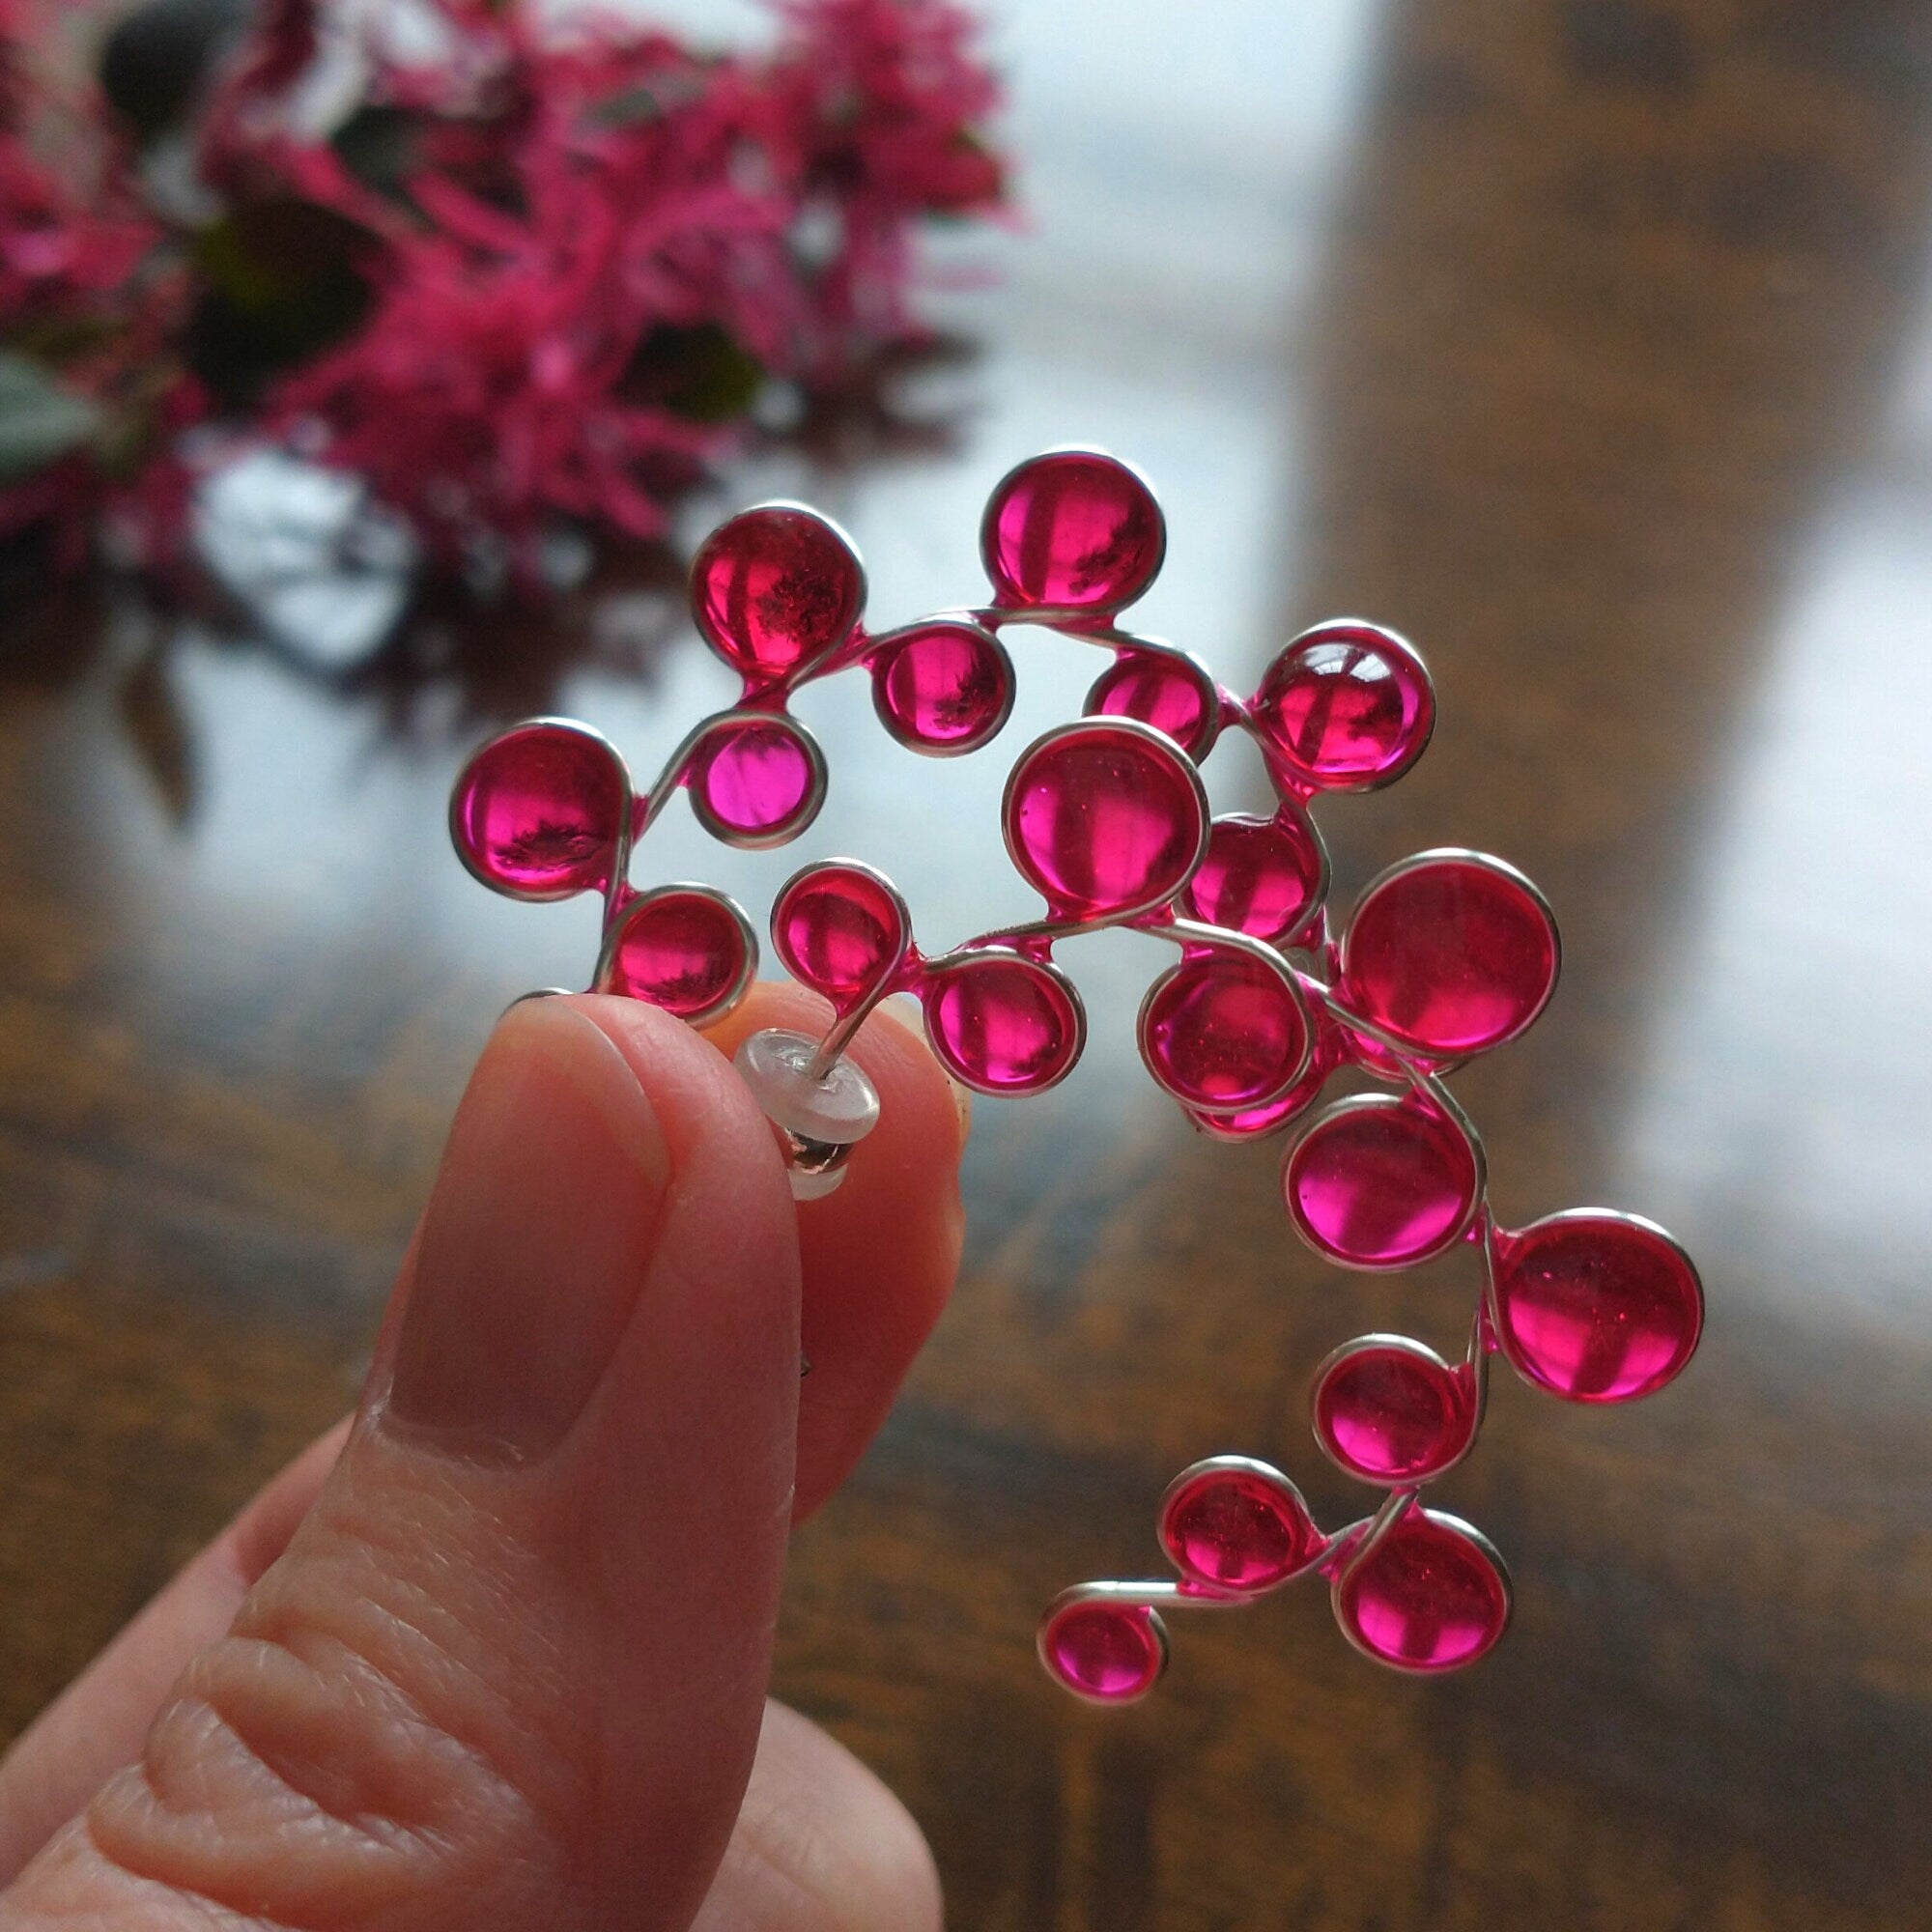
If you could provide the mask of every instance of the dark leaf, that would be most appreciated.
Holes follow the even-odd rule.
[[[362,184],[391,198],[404,199],[404,185],[416,160],[425,117],[407,109],[383,102],[359,107],[339,127],[329,142],[339,159]]]
[[[193,814],[196,799],[196,756],[192,739],[162,648],[148,648],[123,676],[117,694],[117,711],[128,741],[152,781],[171,822],[178,827],[185,825]]]
[[[107,100],[145,144],[185,117],[216,62],[245,25],[252,11],[249,0],[150,0],[126,16],[106,38],[99,60],[99,80]]]
[[[205,230],[196,239],[194,256],[206,284],[189,324],[186,354],[193,370],[225,403],[243,406],[275,375],[347,337],[365,318],[373,296],[363,269],[376,244],[366,229],[331,210],[291,196],[246,205]]]
[[[761,364],[716,322],[685,327],[661,324],[649,332],[633,361],[625,387],[627,392],[700,422],[723,422],[743,415],[754,401],[765,375]]]

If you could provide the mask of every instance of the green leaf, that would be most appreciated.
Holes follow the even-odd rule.
[[[248,0],[150,0],[125,16],[107,37],[100,53],[99,72],[103,95],[144,144],[155,139],[186,116],[216,62],[248,23]]]
[[[651,330],[634,357],[626,385],[627,391],[647,398],[675,412],[703,423],[724,422],[744,414],[753,403],[766,373],[758,360],[717,323],[689,326],[659,325]]]
[[[42,366],[25,356],[0,349],[0,488],[24,481],[53,462],[89,442],[100,425],[100,413],[95,403],[58,384]]]
[[[345,120],[330,138],[330,145],[345,167],[366,185],[393,199],[404,199],[405,181],[415,165],[426,117],[411,110],[384,102],[360,106]]]

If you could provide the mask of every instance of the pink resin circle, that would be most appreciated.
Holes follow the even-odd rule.
[[[557,900],[587,890],[601,891],[609,884],[630,801],[629,780],[617,752],[600,734],[569,722],[538,720],[512,728],[478,750],[455,786],[450,811],[452,837],[462,861],[479,881],[506,895],[526,900]]]
[[[1482,854],[1439,850],[1400,863],[1370,884],[1356,906],[1341,945],[1342,993],[1361,1014],[1428,1055],[1450,1060],[1493,1047],[1526,1031],[1547,1005],[1557,980],[1561,953],[1553,917],[1533,884],[1503,862]]]
[[[895,968],[910,941],[906,908],[895,889],[869,869],[846,863],[833,862],[806,868],[783,887],[772,912],[771,926],[776,952],[792,976],[841,1007],[874,988],[879,977]]]
[[[825,796],[826,771],[816,741],[799,724],[781,712],[734,719],[710,730],[692,756],[689,782],[694,811],[707,831],[726,843],[754,848],[786,842],[804,831],[817,814]]]
[[[643,895],[628,906],[607,939],[597,988],[642,1000],[695,1024],[710,1021],[727,1010],[749,984],[757,963],[755,940],[743,913],[725,896],[707,888],[671,886]]]
[[[1210,826],[1208,850],[1181,898],[1182,910],[1194,918],[1276,944],[1296,938],[1321,902],[1329,880],[1326,854],[1310,821],[1298,809],[1288,805],[1273,820],[1236,814],[1215,818]]]
[[[991,494],[981,526],[981,556],[999,605],[1063,607],[1097,612],[1120,609],[1141,595],[1157,574],[1165,553],[1165,526],[1158,505],[1145,479],[1119,459],[1090,450],[1060,450],[1035,457],[1009,472]]]
[[[1223,1113],[1192,1108],[1186,1111],[1195,1127],[1211,1138],[1226,1141],[1250,1141],[1264,1138],[1280,1131],[1302,1115],[1319,1097],[1326,1081],[1339,1063],[1327,1052],[1319,1030],[1305,1070],[1286,1093],[1258,1106]]]
[[[1197,763],[1208,754],[1218,732],[1220,699],[1210,674],[1191,657],[1177,653],[1131,648],[1121,650],[1114,664],[1091,686],[1084,708],[1089,715],[1127,716],[1162,731]]]
[[[1369,1336],[1344,1346],[1319,1373],[1312,1395],[1313,1425],[1318,1441],[1336,1465],[1361,1480],[1393,1487],[1429,1481],[1442,1474],[1465,1453],[1473,1436],[1476,1410],[1472,1374],[1452,1368],[1424,1345],[1397,1336]]]
[[[800,505],[774,503],[748,510],[721,525],[701,544],[692,565],[690,582],[692,611],[700,630],[717,654],[754,689],[776,683],[841,643],[852,631],[866,599],[864,571],[849,539],[828,519]]]
[[[1151,985],[1139,1013],[1139,1050],[1155,1080],[1185,1106],[1209,1111],[1234,1111],[1257,1107],[1283,1094],[1297,1081],[1307,1063],[1311,1032],[1300,995],[1293,982],[1257,960],[1227,951],[1203,952],[1172,967]]]
[[[1351,1642],[1377,1661],[1404,1670],[1430,1673],[1452,1670],[1475,1662],[1497,1643],[1508,1624],[1511,1605],[1509,1587],[1498,1558],[1477,1532],[1451,1516],[1410,1507],[1359,1566],[1344,1567],[1331,1598],[1338,1624]]]
[[[1479,1165],[1467,1139],[1445,1116],[1410,1097],[1380,1094],[1350,1097],[1337,1102],[1315,1122],[1290,1151],[1283,1168],[1283,1190],[1291,1221],[1306,1242],[1326,1258],[1352,1267],[1385,1271],[1411,1266],[1445,1252],[1466,1229],[1483,1184]]]
[[[1500,1337],[1506,1355],[1527,1379],[1569,1400],[1597,1403],[1630,1401],[1652,1393],[1672,1379],[1691,1358],[1702,1331],[1703,1299],[1698,1275],[1689,1257],[1663,1230],[1637,1217],[1606,1210],[1577,1209],[1552,1215],[1517,1233],[1500,1232],[1496,1240],[1496,1299]]]
[[[1011,663],[1002,643],[980,626],[961,621],[944,620],[923,625],[883,641],[870,660],[875,711],[888,731],[900,743],[929,755],[958,755],[978,750],[998,734],[1010,713],[1016,690]]]
[[[1205,847],[1208,824],[1206,797],[1194,767],[1161,734],[1128,720],[1070,724],[1041,736],[1021,757],[1009,778],[1003,804],[1003,826],[1009,854],[1019,872],[1044,895],[1055,917],[1081,921],[1128,917],[1163,904],[1186,883]]]
[[[1252,719],[1269,763],[1297,790],[1363,791],[1385,785],[1403,775],[1425,750],[1434,725],[1434,690],[1420,658],[1403,639],[1379,627],[1347,619],[1318,626],[1291,641],[1273,661],[1252,701]]]
[[[1273,1588],[1307,1564],[1327,1546],[1293,1483],[1267,1465],[1237,1458],[1221,1458],[1197,1466],[1177,1479],[1162,1503],[1159,1538],[1178,1573],[1188,1582],[1217,1592],[1251,1594]]]
[[[988,947],[931,969],[921,991],[929,1040],[942,1063],[963,1085],[987,1094],[1018,1096],[1040,1093],[1064,1078],[1077,1061],[1085,1040],[1085,1012],[1070,981],[1052,965]]]
[[[1039,1634],[1039,1653],[1048,1672],[1065,1689],[1092,1701],[1116,1704],[1133,1701],[1151,1690],[1167,1664],[1166,1634],[1158,1616],[1148,1606],[1087,1597],[1050,1609]]]

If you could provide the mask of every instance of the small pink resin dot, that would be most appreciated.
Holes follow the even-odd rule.
[[[1419,657],[1404,639],[1378,626],[1348,620],[1320,625],[1293,640],[1273,661],[1253,699],[1252,718],[1269,761],[1299,790],[1358,791],[1378,788],[1399,779],[1425,751],[1434,725],[1434,690]]]
[[[707,889],[669,887],[643,895],[624,910],[609,937],[598,988],[646,1001],[696,1024],[729,1008],[755,971],[756,942],[737,910],[722,895]]]
[[[1039,1639],[1040,1657],[1055,1679],[1074,1693],[1096,1702],[1124,1703],[1145,1695],[1160,1678],[1168,1658],[1165,1633],[1156,1614],[1146,1606],[1096,1600],[1077,1600],[1048,1615]]]
[[[788,972],[839,1007],[873,988],[881,973],[889,971],[902,955],[910,940],[904,902],[889,883],[866,867],[835,862],[809,867],[784,886],[771,915],[774,945]]]
[[[929,755],[959,755],[979,750],[998,734],[1010,713],[1016,691],[1012,667],[1004,645],[980,626],[964,622],[939,620],[884,640],[871,660],[874,705],[879,719],[897,741]]]
[[[1310,1037],[1308,1019],[1296,987],[1277,972],[1242,954],[1217,951],[1183,959],[1154,982],[1141,1008],[1138,1030],[1143,1060],[1159,1084],[1188,1107],[1210,1111],[1235,1111],[1260,1106],[1293,1086],[1307,1063]]]
[[[1636,1216],[1597,1209],[1577,1209],[1552,1215],[1518,1233],[1500,1232],[1496,1238],[1496,1313],[1505,1354],[1530,1381],[1573,1401],[1600,1403],[1630,1401],[1652,1393],[1675,1378],[1694,1352],[1702,1329],[1702,1289],[1691,1260],[1665,1231]]]
[[[1313,1561],[1328,1547],[1294,1485],[1266,1465],[1236,1458],[1220,1458],[1184,1472],[1170,1489],[1161,1513],[1159,1538],[1177,1571],[1186,1581],[1209,1590],[1248,1595],[1274,1587]]]
[[[1553,915],[1531,882],[1500,860],[1465,851],[1426,852],[1391,867],[1365,889],[1342,940],[1341,991],[1357,1011],[1418,1050],[1440,1059],[1458,1058],[1501,1044],[1526,1031],[1545,1008],[1555,986],[1561,954]]]
[[[828,519],[801,505],[778,503],[749,509],[721,526],[701,544],[692,566],[690,584],[693,615],[710,646],[755,690],[778,682],[837,647],[851,632],[865,604],[865,572],[847,537]]]
[[[1467,1228],[1483,1184],[1478,1159],[1466,1137],[1445,1116],[1411,1097],[1380,1094],[1350,1097],[1337,1102],[1313,1123],[1290,1151],[1283,1168],[1284,1198],[1295,1231],[1319,1253],[1347,1266],[1375,1270],[1406,1268],[1445,1252]]]
[[[1090,688],[1085,707],[1089,714],[1130,717],[1162,731],[1197,762],[1210,751],[1219,726],[1219,697],[1210,674],[1191,658],[1157,651],[1125,649]]]
[[[1008,849],[1017,869],[1045,897],[1055,916],[1076,921],[1124,917],[1164,904],[1187,880],[1205,850],[1208,827],[1206,797],[1197,771],[1167,740],[1146,727],[1123,720],[1087,721],[1047,733],[1025,752],[1009,776],[1002,808]]]
[[[1014,1096],[1043,1092],[1071,1071],[1085,1041],[1085,1011],[1071,984],[1055,967],[988,948],[930,972],[921,991],[929,1040],[946,1068],[968,1087],[989,1094]]]
[[[1344,1567],[1333,1591],[1334,1613],[1346,1635],[1368,1655],[1396,1668],[1428,1674],[1472,1664],[1498,1642],[1510,1619],[1510,1592],[1499,1559],[1480,1535],[1457,1518],[1410,1507],[1359,1565]]]
[[[1095,450],[1062,450],[1045,453],[1018,466],[993,490],[981,526],[981,557],[1000,605],[1071,608],[1098,613],[1118,609],[1138,598],[1158,572],[1165,553],[1165,522],[1149,485],[1129,466]]]
[[[1372,1483],[1395,1486],[1430,1481],[1445,1472],[1465,1453],[1473,1438],[1477,1411],[1472,1373],[1451,1367],[1426,1347],[1399,1336],[1368,1336],[1338,1350],[1318,1376],[1312,1398],[1314,1431],[1322,1449],[1344,1471]]]
[[[1276,944],[1294,940],[1320,905],[1327,886],[1327,857],[1310,823],[1297,808],[1287,806],[1273,820],[1236,814],[1217,818],[1211,823],[1207,853],[1182,896],[1182,909],[1191,917]]]
[[[473,756],[456,783],[450,809],[451,836],[461,858],[474,876],[500,894],[526,900],[557,900],[608,885],[630,801],[629,781],[620,756],[601,734],[569,722],[541,720],[512,729],[492,740]]]
[[[708,735],[693,759],[689,781],[694,809],[708,831],[738,845],[752,846],[781,843],[800,834],[817,814],[825,793],[825,768],[814,740],[787,717],[776,715],[722,724]]]

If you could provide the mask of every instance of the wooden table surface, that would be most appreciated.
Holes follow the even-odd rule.
[[[1153,1503],[1176,1468],[1222,1449],[1282,1461],[1329,1520],[1359,1503],[1307,1439],[1305,1379],[1328,1347],[1372,1326],[1458,1345],[1466,1277],[1342,1275],[1298,1247],[1279,1212],[1275,1151],[1198,1141],[1132,1065],[1131,1013],[1150,957],[1117,935],[1068,954],[1097,1019],[1080,1073],[1039,1103],[981,1107],[968,1162],[969,1257],[956,1300],[874,1452],[796,1547],[778,1684],[885,1773],[932,1836],[957,1927],[1056,1932],[1899,1927],[1932,1923],[1932,1006],[1921,953],[1932,936],[1932,12],[1912,0],[1398,0],[1097,11],[1056,0],[1003,28],[1033,227],[995,250],[1001,286],[952,300],[981,352],[755,459],[692,518],[779,488],[812,497],[855,528],[884,622],[974,595],[976,506],[1008,463],[1054,440],[1103,440],[1151,470],[1170,511],[1170,562],[1145,616],[1243,684],[1290,631],[1342,607],[1396,624],[1432,658],[1441,716],[1430,756],[1395,790],[1322,807],[1342,898],[1389,858],[1445,841],[1499,850],[1543,884],[1566,929],[1565,982],[1537,1032],[1462,1077],[1507,1220],[1598,1198],[1663,1220],[1701,1261],[1711,1304],[1702,1356],[1665,1395],[1628,1409],[1574,1410],[1502,1378],[1482,1452],[1444,1491],[1506,1550],[1519,1593],[1510,1641],[1476,1671],[1433,1684],[1379,1673],[1342,1645],[1319,1589],[1181,1627],[1162,1691],[1128,1714],[1074,1707],[1042,1680],[1030,1651],[1037,1607],[1067,1580],[1150,1568]],[[723,683],[649,582],[595,585],[553,616],[429,619],[375,671],[339,679],[104,586],[8,599],[0,706],[0,1726],[16,1729],[266,1473],[346,1406],[466,1069],[508,995],[585,974],[595,914],[492,900],[446,851],[440,801],[466,748],[497,718],[547,704],[591,717],[647,769]],[[928,772],[882,740],[860,685],[807,703],[832,753],[835,799],[807,851],[723,856],[668,819],[645,858],[664,876],[704,872],[758,900],[802,858],[852,849],[892,870],[934,931],[1026,911],[995,855],[999,753]],[[1073,712],[1091,666],[1041,640],[1007,744]],[[1232,753],[1211,768],[1218,804],[1254,803],[1260,775]]]

